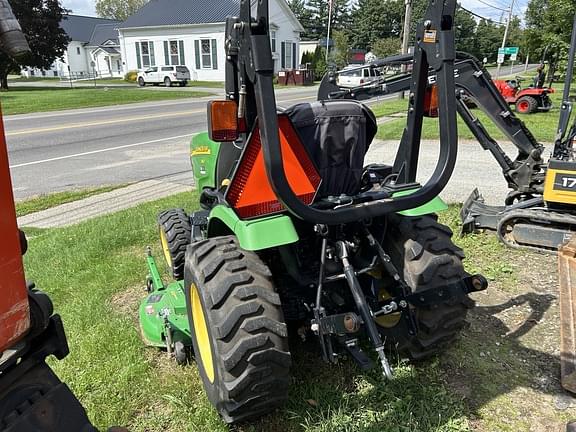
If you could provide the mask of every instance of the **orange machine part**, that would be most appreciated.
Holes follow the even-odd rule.
[[[283,211],[284,207],[278,200],[269,182],[267,177],[261,145],[259,129],[257,127],[252,133],[239,167],[228,190],[227,199],[241,218],[255,217]],[[321,180],[320,176],[309,157],[288,117],[281,114],[278,118],[279,126],[279,132],[284,170],[290,187],[300,200],[307,204],[312,202],[320,184]]]
[[[3,124],[0,111],[0,238],[2,242],[0,253],[0,353],[22,338],[29,328],[30,324],[28,297],[23,268],[20,240],[17,224],[5,137]]]

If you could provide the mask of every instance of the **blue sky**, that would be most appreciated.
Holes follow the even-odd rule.
[[[506,9],[509,7],[511,0],[460,0],[461,4],[466,8],[478,14],[494,20],[499,21],[504,12],[495,8]],[[72,10],[74,14],[85,15],[95,15],[94,6],[95,0],[62,0],[62,3],[65,8]],[[529,0],[515,0],[514,14],[523,18],[524,11]]]
[[[95,16],[94,3],[96,2],[93,0],[62,0],[62,5],[64,8],[72,10],[72,14],[82,15]]]

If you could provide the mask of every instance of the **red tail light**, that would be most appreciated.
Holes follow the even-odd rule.
[[[226,194],[226,200],[235,210],[241,218],[252,218],[284,211],[284,207],[277,198],[268,180],[265,168],[259,128],[257,126],[250,135],[237,169],[233,177]],[[285,115],[278,115],[280,141],[284,168],[289,185],[293,191],[302,202],[308,205],[312,203],[321,182],[320,176],[298,136],[289,118]]]
[[[364,80],[362,79],[361,78],[359,83],[361,84],[364,84]]]

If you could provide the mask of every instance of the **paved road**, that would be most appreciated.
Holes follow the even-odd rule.
[[[182,101],[171,101],[38,114],[5,116],[5,125],[15,196],[20,199],[39,194],[81,187],[132,182],[160,177],[190,170],[188,159],[188,144],[193,134],[206,129],[206,101],[210,98],[195,98]],[[277,91],[278,104],[286,106],[315,98],[316,88],[304,88]]]

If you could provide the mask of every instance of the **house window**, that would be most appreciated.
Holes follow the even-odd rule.
[[[194,41],[195,45],[195,51],[196,69],[218,69],[217,54],[217,43],[216,39],[202,39]]]
[[[184,49],[183,40],[174,40],[172,41],[164,41],[165,65],[185,65]]]
[[[287,41],[281,42],[281,65],[282,69],[296,68],[297,66],[296,61],[297,63],[297,44],[289,40]]]
[[[155,65],[154,44],[152,41],[143,41],[139,42],[136,42],[136,48],[137,66],[139,69],[144,67],[145,68]]]
[[[285,67],[290,68],[292,67],[292,42],[290,41],[285,41],[285,45],[286,47],[284,55],[284,59]]]
[[[212,64],[211,45],[210,40],[206,39],[202,39],[204,40],[201,40],[201,52],[202,68],[212,68]]]
[[[80,47],[76,47],[77,56],[78,55],[80,55],[81,54]]]
[[[271,49],[272,53],[275,53],[276,51],[276,31],[272,31],[270,32],[271,36]]]

